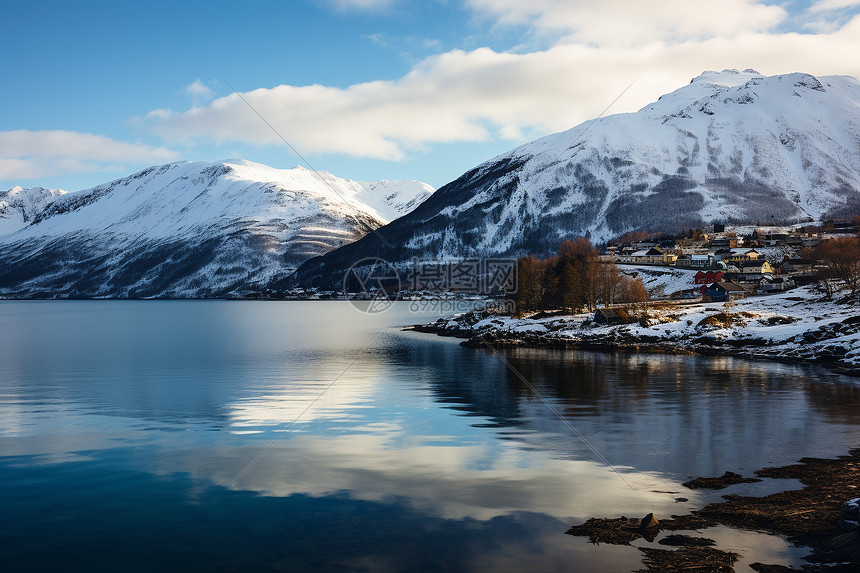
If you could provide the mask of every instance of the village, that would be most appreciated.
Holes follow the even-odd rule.
[[[643,283],[646,290],[632,300],[614,300],[610,294],[589,298],[587,288],[581,298],[568,300],[569,288],[554,296],[547,286],[563,284],[567,273],[551,274],[565,266],[565,253],[546,261],[521,258],[517,312],[508,314],[479,309],[415,327],[419,330],[466,339],[463,345],[479,347],[537,346],[731,356],[793,362],[816,363],[852,376],[860,376],[860,314],[857,307],[860,290],[860,245],[856,221],[813,227],[749,227],[728,229],[719,225],[689,232],[685,238],[636,238],[607,246],[590,290],[599,291],[601,271],[617,266],[624,280]],[[567,255],[572,262],[576,244],[570,244]]]
[[[621,265],[621,269],[641,266],[689,270],[690,281],[686,288],[665,293],[665,297],[685,299],[701,298],[715,302],[731,301],[755,294],[771,294],[790,290],[818,282],[828,271],[827,263],[814,257],[815,248],[825,240],[858,233],[857,221],[830,221],[821,226],[804,226],[782,227],[764,226],[732,228],[717,224],[690,231],[685,237],[655,238],[617,242],[606,247],[603,259]]]

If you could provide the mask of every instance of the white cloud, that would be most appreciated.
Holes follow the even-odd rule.
[[[375,32],[377,33],[367,34],[363,35],[362,37],[368,40],[373,44],[385,48],[390,46],[389,42],[385,33],[381,32]]]
[[[803,27],[815,33],[827,33],[838,29],[855,14],[860,6],[860,0],[819,0],[812,4],[805,13],[799,16],[799,20],[803,21]]]
[[[156,147],[116,140],[102,135],[59,130],[45,131],[16,130],[0,132],[0,180],[31,179],[59,174],[122,170],[124,163],[142,163],[170,161],[177,158],[176,153],[163,147]]]
[[[210,101],[214,98],[215,94],[213,90],[198,78],[194,82],[185,87],[183,91],[192,98],[193,106],[196,107],[203,101]]]
[[[860,0],[819,0],[809,7],[809,12],[814,13],[835,11],[847,8],[860,7]]]
[[[432,144],[497,140],[518,141],[569,128],[600,113],[633,79],[640,78],[609,113],[634,110],[679,87],[705,69],[754,68],[768,74],[803,71],[815,74],[860,74],[860,16],[813,34],[786,33],[775,29],[787,18],[783,8],[750,0],[726,0],[716,8],[710,0],[635,2],[628,0],[529,0],[468,0],[475,13],[498,24],[526,25],[539,34],[558,35],[550,49],[520,53],[498,52],[488,48],[448,52],[425,59],[398,80],[360,83],[347,87],[284,85],[226,96],[186,111],[154,110],[145,117],[152,131],[168,141],[190,144],[200,141],[262,145],[281,144],[280,138],[249,108],[248,104],[303,153],[338,153],[357,157],[396,160]]]
[[[733,37],[772,29],[785,20],[788,15],[784,9],[775,5],[768,5],[756,0],[722,0],[718,3],[708,0],[652,0],[645,2],[637,0],[534,0],[468,0],[469,7],[480,17],[489,18],[503,25],[528,25],[537,32],[559,35],[572,42],[603,46],[631,46],[651,41],[679,42],[717,37]]]

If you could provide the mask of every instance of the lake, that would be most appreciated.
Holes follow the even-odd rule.
[[[631,547],[594,546],[564,533],[569,526],[593,516],[682,514],[728,493],[765,493],[798,485],[771,480],[714,492],[688,491],[679,484],[691,478],[789,464],[804,456],[836,456],[860,445],[860,384],[819,368],[720,358],[521,349],[497,353],[460,347],[457,340],[400,330],[403,326],[435,319],[441,312],[400,302],[384,313],[364,314],[345,302],[179,301],[1,301],[0,306],[0,540],[4,571],[630,571],[641,566],[641,554]],[[754,561],[800,565],[804,552],[775,537],[716,528],[706,534],[744,555],[737,571]]]

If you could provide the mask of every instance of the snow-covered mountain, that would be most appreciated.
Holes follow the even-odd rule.
[[[702,73],[685,86],[634,113],[619,114],[589,121],[562,133],[546,136],[485,162],[442,188],[413,212],[360,241],[303,265],[295,277],[300,284],[338,285],[345,269],[363,257],[378,257],[396,263],[418,258],[453,258],[495,255],[550,254],[564,239],[588,235],[596,244],[634,230],[675,232],[713,222],[738,223],[787,223],[860,213],[860,82],[848,76],[815,77],[801,73],[765,77],[753,70]]]
[[[365,183],[338,178],[328,173],[311,171],[298,167],[286,171],[239,159],[216,162],[181,162],[152,167],[128,177],[79,192],[68,193],[13,189],[0,197],[11,206],[5,195],[45,196],[41,203],[31,199],[20,220],[27,226],[8,225],[14,232],[0,236],[0,295],[23,297],[60,296],[83,297],[208,297],[238,295],[258,289],[293,272],[303,261],[355,240],[404,213],[433,193],[431,186],[415,181]]]
[[[40,187],[29,188],[25,189],[17,185],[7,191],[0,191],[0,236],[11,233],[28,225],[44,210],[47,205],[57,197],[67,192],[59,189],[47,189]]]

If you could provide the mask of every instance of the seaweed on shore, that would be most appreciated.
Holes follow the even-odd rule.
[[[671,534],[659,540],[658,543],[662,545],[681,547],[708,547],[716,545],[716,543],[713,539],[701,537],[697,537],[681,534]]]
[[[745,478],[739,474],[727,470],[721,477],[699,477],[684,483],[682,485],[690,489],[723,489],[731,485],[742,483],[750,483],[763,481],[758,478]]]
[[[656,571],[668,573],[673,572],[734,573],[733,563],[741,556],[735,553],[723,551],[709,547],[685,547],[675,550],[647,548],[640,548],[645,555],[643,562],[645,568],[637,571],[636,573],[651,573]]]
[[[699,530],[719,524],[740,529],[759,531],[780,535],[797,545],[812,547],[812,552],[802,570],[833,573],[857,571],[860,564],[860,531],[846,531],[838,527],[843,502],[857,496],[860,489],[860,449],[853,449],[846,455],[834,459],[802,458],[798,464],[758,470],[754,474],[762,478],[795,478],[805,485],[803,489],[785,491],[762,497],[726,495],[724,501],[710,504],[690,514],[652,522],[652,527],[641,527],[640,520],[623,517],[614,519],[590,519],[583,524],[570,527],[568,534],[588,537],[591,542],[627,545],[640,538],[652,543],[659,531]],[[685,547],[675,551],[646,547],[640,547],[645,556],[645,571],[731,571],[736,554],[707,547]],[[752,568],[760,572],[795,571],[784,566],[755,563]]]

